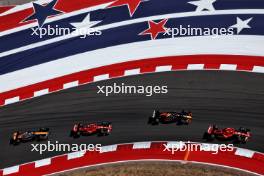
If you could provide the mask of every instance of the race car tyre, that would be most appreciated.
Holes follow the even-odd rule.
[[[157,118],[149,117],[148,124],[154,125],[158,125],[159,123],[159,119]]]
[[[246,129],[242,127],[240,127],[238,131],[246,133],[251,131],[249,130],[251,129]]]
[[[79,131],[76,132],[72,131],[71,130],[70,137],[77,138],[79,138],[81,134],[80,133]]]
[[[191,119],[187,119],[186,122],[188,126],[192,121]]]
[[[180,122],[181,124],[188,125],[189,123],[189,119],[181,119]]]
[[[152,121],[152,125],[159,125],[159,120],[160,119],[156,118]]]
[[[242,143],[245,144],[247,143],[248,139],[248,137],[242,137]]]
[[[210,133],[205,132],[203,136],[203,140],[204,139],[207,141],[213,141],[215,138],[216,137],[212,134],[208,134]]]
[[[18,145],[20,142],[20,140],[13,140],[11,137],[10,142],[10,144],[13,145]]]
[[[237,136],[235,142],[235,143],[239,143],[237,144],[242,143],[242,139],[241,136]]]
[[[245,144],[246,143],[248,138],[243,136],[237,136],[236,140],[235,141],[236,143],[241,144]]]
[[[99,134],[98,132],[98,136],[105,136],[109,135],[108,129],[100,129]]]

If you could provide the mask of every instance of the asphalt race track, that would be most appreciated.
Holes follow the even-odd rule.
[[[264,152],[264,78],[263,74],[258,74],[242,72],[194,71],[186,72],[172,72],[152,74],[115,79],[91,84],[67,90],[4,107],[0,108],[0,168],[2,168],[49,157],[60,154],[55,152],[45,152],[42,156],[36,152],[31,152],[31,147],[30,143],[23,143],[17,146],[9,146],[9,139],[12,131],[32,129],[42,127],[49,127],[51,131],[50,138],[51,142],[59,141],[59,143],[94,143],[99,143],[104,145],[142,141],[167,141],[165,140],[203,141],[202,136],[209,124],[216,124],[220,127],[238,127],[242,126],[251,129],[253,135],[252,140],[245,144],[238,146],[254,150]],[[149,97],[142,95],[113,95],[106,97],[102,94],[97,94],[97,85],[112,85],[114,82],[119,83],[126,83],[126,85],[167,85],[169,89],[169,94],[156,95]],[[188,126],[178,126],[174,124],[166,125],[152,126],[147,124],[147,119],[151,115],[153,110],[157,108],[161,110],[192,110],[194,117],[193,123]],[[113,124],[113,131],[111,135],[106,137],[88,136],[77,139],[73,139],[69,137],[70,130],[75,122],[94,122],[97,121],[111,121]]]

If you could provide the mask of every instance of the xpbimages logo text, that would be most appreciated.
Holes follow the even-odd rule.
[[[69,36],[69,35],[75,37],[80,36],[80,38],[86,38],[90,36],[98,36],[102,35],[102,31],[98,30],[95,28],[74,28],[76,27],[70,28],[66,28],[60,27],[57,25],[54,26],[48,25],[47,26],[38,28],[39,27],[33,28],[31,28],[32,31],[31,36],[36,36],[40,38],[43,38],[49,36]]]
[[[55,141],[55,143],[53,143],[50,141],[48,141],[46,145],[46,143],[42,144],[31,144],[31,152],[36,152],[42,155],[45,152],[70,152],[87,151],[101,151],[102,145],[100,144],[71,144],[59,143],[59,141]]]
[[[108,96],[112,94],[132,94],[139,95],[152,96],[155,94],[167,94],[168,92],[168,86],[163,85],[165,86],[154,85],[156,86],[150,85],[145,85],[147,86],[139,85],[130,85],[123,83],[120,84],[116,83],[111,84],[113,85],[109,85],[97,86],[98,89],[97,94],[102,94],[106,96]]]
[[[162,35],[167,36],[169,36],[173,38],[181,36],[217,36],[230,35],[234,35],[235,33],[235,32],[234,28],[212,28],[204,27],[206,28],[197,27],[193,27],[190,25],[179,25],[178,27],[168,28],[166,28],[166,32]]]
[[[189,141],[187,142],[180,141],[178,142],[171,143],[165,144],[163,144],[164,148],[163,152],[171,152],[169,153],[174,154],[177,152],[181,152],[190,151],[199,152],[208,151],[213,153],[211,154],[218,154],[220,150],[222,152],[230,151],[234,151],[234,145],[232,144],[218,144],[200,143],[194,143]]]

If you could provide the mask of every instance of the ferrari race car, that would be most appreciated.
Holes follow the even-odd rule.
[[[47,140],[49,135],[49,128],[40,128],[39,130],[35,131],[29,131],[23,132],[17,131],[13,133],[11,138],[10,140],[10,144],[16,145],[22,142],[34,141],[35,140],[39,141],[42,140]]]
[[[154,114],[150,117],[149,118],[148,123],[154,125],[158,125],[160,123],[170,123],[185,124],[187,125],[191,123],[192,119],[192,113],[190,112],[185,112],[184,110],[181,112],[161,112],[158,110],[154,110],[153,113]]]
[[[112,124],[109,122],[102,122],[98,123],[91,123],[84,125],[80,123],[74,125],[70,133],[70,136],[76,138],[80,137],[82,134],[82,136],[96,134],[99,136],[106,136],[110,134],[112,130]]]
[[[215,125],[211,125],[207,128],[209,129],[204,133],[203,138],[207,140],[208,141],[213,141],[214,139],[223,140],[230,140],[234,142],[235,143],[246,143],[249,139],[251,136],[250,130],[242,127],[238,128],[240,129],[230,128],[225,128],[221,129],[219,128]]]

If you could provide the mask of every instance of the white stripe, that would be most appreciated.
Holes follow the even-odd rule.
[[[235,155],[242,156],[249,158],[252,158],[255,152],[247,149],[237,148],[236,153],[235,151]]]
[[[19,171],[19,167],[21,166],[14,166],[12,167],[11,167],[3,169],[3,175],[7,175],[18,172]]]
[[[48,159],[44,159],[36,161],[35,162],[35,166],[36,168],[48,165],[52,164],[51,163],[51,158],[46,158]]]
[[[19,101],[19,97],[17,96],[9,99],[7,99],[5,101],[5,105],[11,104]]]
[[[264,73],[264,67],[260,66],[254,66],[253,70],[251,71],[259,73]]]
[[[79,152],[75,152],[67,154],[67,160],[69,160],[82,157],[85,155],[86,151],[77,151]]]
[[[221,64],[220,69],[221,70],[236,70],[237,66],[238,65],[226,64]]]
[[[49,93],[49,89],[42,89],[44,90],[35,91],[34,93],[34,97],[36,97],[44,95]]]
[[[133,69],[131,70],[126,70],[124,74],[126,76],[135,75],[140,74],[140,69]]]
[[[58,77],[74,73],[90,69],[122,62],[132,61],[149,58],[172,56],[208,54],[249,55],[256,56],[264,56],[263,49],[264,37],[258,36],[222,36],[215,39],[209,36],[204,36],[202,37],[185,37],[170,39],[164,39],[152,41],[147,41],[127,44],[100,49],[71,56],[31,67],[9,73],[8,74],[0,75],[0,92],[2,92],[48,80]],[[62,68],[64,69],[57,69]]]
[[[203,70],[204,68],[204,64],[188,64],[187,69],[188,70]]]
[[[117,145],[112,145],[108,146],[103,146],[101,149],[100,153],[111,152],[118,150],[117,149]]]
[[[94,79],[94,81],[99,81],[109,79],[109,74],[105,74],[103,75],[95,76]]]
[[[104,30],[123,26],[147,21],[164,19],[171,18],[178,18],[196,16],[212,15],[231,14],[242,14],[240,13],[247,14],[264,14],[264,11],[261,9],[258,9],[254,10],[221,10],[210,12],[205,11],[197,12],[176,13],[147,17],[130,20],[114,23],[94,28],[100,31]],[[0,54],[0,57],[3,57],[9,55],[27,50],[41,46],[64,40],[75,37],[77,36],[69,34],[64,36],[59,37],[44,41],[32,44],[18,48],[4,52]],[[21,31],[16,28],[8,31],[5,31],[0,33],[0,37],[4,35],[10,34],[12,30],[15,32]],[[25,29],[30,28],[36,26],[36,24],[29,24],[28,27],[23,26],[24,28]],[[55,19],[56,17],[47,20],[51,20],[55,21],[58,19]],[[72,15],[76,15],[79,13],[73,12],[72,11]]]
[[[75,87],[79,85],[79,81],[76,81],[72,82],[66,83],[63,85],[63,89],[65,89]]]
[[[133,149],[147,149],[151,147],[151,142],[137,142],[133,144]]]
[[[157,66],[155,72],[160,72],[171,71],[172,70],[172,66]]]

